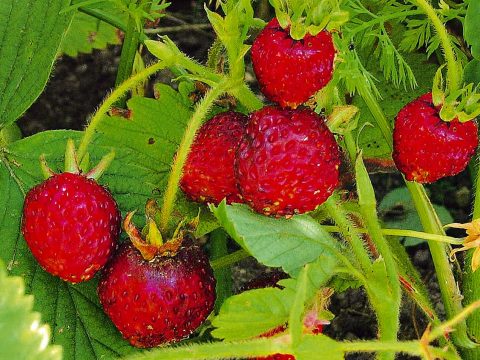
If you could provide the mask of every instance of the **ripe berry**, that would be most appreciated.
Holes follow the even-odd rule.
[[[217,204],[225,197],[228,203],[241,202],[235,182],[233,165],[234,161],[235,151],[242,136],[247,122],[247,117],[240,113],[230,111],[216,115],[201,127],[192,146],[186,163],[183,170],[183,176],[180,185],[185,194],[191,199],[198,202],[207,202]]]
[[[399,112],[396,118],[393,136],[394,145],[393,158],[397,167],[405,176],[407,180],[423,183],[431,183],[447,176],[453,176],[464,170],[476,150],[478,143],[478,129],[475,120],[462,123],[455,119],[449,122],[445,122],[440,118],[439,109],[433,103],[431,93],[427,93],[408,104]]]
[[[107,190],[95,181],[79,174],[75,174],[66,172],[54,175],[42,183],[31,189],[26,196],[23,211],[22,233],[35,258],[46,271],[66,281],[74,283],[89,280],[107,261],[119,234],[121,217],[115,201]]]
[[[313,210],[331,195],[339,181],[340,150],[333,135],[329,130],[323,118],[310,110],[291,110],[272,107],[265,107],[250,114],[250,121],[237,151],[235,163],[236,178],[243,200],[256,211],[266,215],[285,216]]]
[[[98,287],[99,298],[104,310],[122,334],[133,346],[145,348],[182,340],[187,337],[204,322],[214,307],[215,297],[215,279],[207,257],[198,246],[192,244],[185,238],[176,255],[166,254],[158,254],[150,261],[145,260],[141,253],[130,243],[123,244],[113,259],[107,264]]]
[[[322,31],[315,36],[308,34],[301,40],[294,40],[289,33],[289,29],[283,29],[275,17],[266,26],[253,42],[251,53],[253,68],[260,85],[261,90],[267,98],[283,107],[295,108],[306,101],[329,82],[332,77],[335,55],[335,50],[331,34],[325,30]]]

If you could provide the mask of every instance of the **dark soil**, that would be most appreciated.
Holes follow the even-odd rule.
[[[120,47],[116,46],[103,51],[95,51],[91,54],[81,55],[77,58],[63,57],[59,59],[45,91],[18,123],[24,135],[28,136],[41,131],[52,129],[70,129],[81,130],[85,125],[89,116],[93,113],[101,101],[114,85],[117,65],[119,60]],[[325,328],[325,333],[336,339],[349,340],[376,338],[376,321],[363,291],[356,289],[333,295],[330,309],[336,316],[330,325]],[[434,201],[445,204],[452,212],[455,221],[466,222],[470,211],[468,207],[472,187],[470,179],[465,175],[437,183],[431,187]],[[183,51],[200,61],[204,61],[213,38],[212,30],[173,33],[169,35]],[[414,263],[421,273],[423,280],[427,285],[439,314],[443,313],[438,287],[432,262],[426,244],[408,249]],[[427,324],[424,316],[409,299],[405,298],[401,313],[401,339],[416,339],[421,336]],[[174,15],[162,20],[164,27],[183,23],[206,22],[203,11],[197,2],[173,2]],[[237,291],[248,282],[271,270],[265,268],[252,259],[247,259],[234,266],[234,284]],[[380,175],[373,177],[379,200],[391,189],[403,185],[400,176]],[[371,355],[351,354],[348,359],[372,359]],[[168,82],[168,73],[158,77]],[[412,359],[412,357],[400,356],[397,359]],[[248,75],[253,79],[253,74]]]

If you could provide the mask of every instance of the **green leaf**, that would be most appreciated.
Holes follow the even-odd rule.
[[[20,129],[17,124],[13,123],[9,125],[0,130],[0,147],[3,147],[9,144],[22,138],[22,134]]]
[[[211,333],[215,337],[228,340],[238,340],[251,338],[262,334],[288,322],[291,310],[294,305],[297,287],[299,283],[297,279],[285,279],[278,282],[284,289],[274,288],[269,288],[250,290],[231,297],[225,301],[217,317],[213,321],[213,325],[217,328]],[[317,260],[309,265],[307,275],[300,284],[304,290],[304,299],[307,303],[325,283],[329,280],[336,270],[336,261],[332,256],[321,255]]]
[[[252,338],[284,324],[288,321],[289,309],[293,301],[293,297],[289,296],[285,296],[284,291],[277,288],[267,288],[247,291],[229,298],[224,303],[217,317],[214,318],[213,325],[217,328],[212,331],[212,335],[217,338],[228,340],[238,340]]]
[[[62,357],[62,348],[59,346],[54,346],[48,345],[51,336],[49,326],[41,324],[40,319],[40,314],[32,311],[33,305],[33,296],[25,295],[25,285],[23,279],[19,277],[8,277],[4,269],[4,265],[0,260],[0,337],[2,340],[2,345],[0,348],[0,359],[26,359],[49,360],[60,360]]]
[[[478,35],[478,25],[480,22],[480,2],[473,0],[469,2],[469,3],[465,19],[464,30],[464,37],[467,42],[471,47],[472,54],[476,59],[480,60],[480,38]]]
[[[241,204],[227,205],[223,202],[216,208],[211,206],[212,211],[222,226],[233,239],[260,262],[270,267],[282,267],[288,274],[295,275],[303,265],[315,260],[322,254],[335,258],[334,251],[338,246],[338,242],[315,221],[309,215],[300,215],[287,219],[277,219],[268,217],[255,213],[246,206]]]
[[[69,0],[51,0],[47,1],[29,0],[1,0],[0,5],[0,123],[0,129],[16,120],[31,105],[44,89],[50,73],[64,32],[70,22],[72,14],[59,14],[60,10],[69,4]]]
[[[406,229],[418,231],[424,231],[422,226],[414,204],[408,189],[404,187],[400,187],[389,192],[381,201],[378,208],[380,215],[382,216],[385,227],[397,229]],[[433,205],[442,223],[447,224],[453,222],[453,218],[445,207],[437,205]],[[413,246],[423,242],[425,240],[409,237],[403,237],[405,247],[406,246]]]
[[[91,53],[95,49],[104,49],[109,45],[115,45],[120,43],[121,41],[118,30],[113,26],[86,14],[79,12],[75,12],[72,22],[62,41],[59,53],[74,57],[81,53]]]
[[[472,59],[465,67],[464,70],[463,79],[466,84],[468,84],[473,83],[475,87],[476,86],[480,84],[480,60],[476,59]]]

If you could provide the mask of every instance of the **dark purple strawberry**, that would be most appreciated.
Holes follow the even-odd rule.
[[[23,211],[22,233],[35,258],[46,271],[66,281],[76,283],[90,279],[100,268],[104,266],[115,246],[120,230],[120,223],[121,217],[115,201],[107,190],[95,181],[79,174],[67,173],[62,173],[54,175],[42,183],[31,189],[26,196]]]
[[[129,227],[131,213],[125,221],[127,230],[133,242],[123,244],[113,258],[107,265],[98,286],[99,298],[104,310],[121,333],[133,346],[147,348],[179,341],[186,338],[204,322],[213,309],[215,300],[215,278],[207,257],[199,247],[193,244],[188,236],[183,237],[182,231],[178,231],[179,237],[160,245],[147,244],[140,239],[140,233],[133,227]]]
[[[306,101],[313,95],[320,90],[331,80],[334,66],[335,50],[331,34],[325,30],[314,35],[307,34],[302,40],[294,40],[289,33],[289,29],[283,29],[275,17],[266,26],[253,42],[251,53],[253,68],[262,91],[268,99],[277,103],[281,106],[295,108]]]
[[[240,113],[230,111],[218,114],[205,123],[200,129],[192,146],[186,163],[183,170],[183,176],[180,185],[185,194],[193,201],[218,204],[226,197],[227,203],[241,202],[235,182],[233,165],[234,161],[235,151],[242,136],[247,122],[247,117]]]
[[[302,213],[313,210],[330,196],[338,184],[339,180],[340,151],[333,134],[329,131],[324,118],[309,110],[291,110],[272,107],[266,107],[251,114],[247,129],[238,149],[235,164],[237,184],[244,201],[257,211],[266,215],[285,216]]]
[[[440,109],[433,104],[431,93],[427,93],[403,107],[396,117],[393,138],[394,145],[393,158],[397,167],[405,176],[407,180],[423,183],[432,183],[444,177],[456,175],[464,169],[474,154],[478,144],[478,128],[475,120],[460,123],[457,119],[448,122],[441,120],[439,113]]]

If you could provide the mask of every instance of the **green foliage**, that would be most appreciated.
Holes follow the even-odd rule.
[[[336,270],[336,259],[326,255],[322,255],[314,262],[308,265],[308,273],[305,268],[301,271],[306,272],[306,276],[293,279],[286,279],[278,283],[285,288],[267,288],[250,290],[231,297],[225,301],[218,315],[214,318],[213,323],[216,329],[211,333],[214,337],[227,340],[236,340],[252,338],[287,323],[289,319],[291,311],[295,309],[303,314],[303,304],[296,304],[301,306],[294,307],[299,284],[305,290],[305,300],[307,304],[321,287],[329,280]]]
[[[20,277],[8,277],[3,264],[0,260],[0,337],[2,340],[2,345],[0,348],[0,359],[15,359],[58,360],[62,358],[62,348],[59,346],[53,346],[49,345],[50,335],[50,328],[40,322],[40,314],[33,311],[33,296],[29,295],[25,295],[25,287],[24,280]]]
[[[55,343],[63,345],[65,359],[75,359],[81,355],[83,359],[94,359],[102,357],[115,357],[130,353],[134,350],[123,340],[101,309],[96,296],[96,280],[76,285],[66,284],[43,271],[35,261],[20,233],[20,222],[24,194],[34,185],[42,180],[38,158],[43,153],[53,169],[60,170],[63,166],[63,155],[67,138],[78,141],[82,133],[71,131],[48,131],[10,144],[6,149],[0,149],[0,206],[4,210],[0,217],[0,258],[7,264],[10,273],[23,276],[27,284],[27,292],[34,294],[36,298],[36,310],[41,311],[45,320],[52,326]],[[143,214],[143,205],[151,196],[159,196],[184,125],[191,112],[183,103],[178,93],[165,85],[158,89],[160,96],[159,100],[139,98],[132,99],[129,104],[133,115],[130,119],[119,117],[106,117],[89,151],[91,163],[95,163],[113,148],[116,153],[115,159],[100,181],[108,186],[123,213],[137,209],[139,214]],[[188,215],[198,215],[198,206],[184,200],[175,216],[176,222]],[[216,227],[215,221],[206,209],[202,214],[207,214],[211,220],[201,220],[200,235]]]
[[[424,54],[413,53],[409,55],[408,60],[414,73],[418,83],[417,87],[408,91],[399,91],[393,87],[385,80],[380,81],[378,87],[380,93],[382,97],[379,101],[381,107],[392,127],[398,111],[408,103],[424,93],[431,91],[432,79],[437,69],[437,65],[428,61]],[[376,124],[377,122],[362,99],[359,96],[354,98],[354,104],[359,107],[361,114],[356,131],[355,132],[358,139],[358,145],[363,151],[365,158],[391,158],[391,150],[379,128]],[[380,76],[380,71],[372,66],[368,68],[376,76]],[[372,124],[375,126],[364,126],[364,124]],[[363,56],[368,59],[368,54]]]
[[[77,11],[74,16],[71,24],[62,41],[59,53],[74,57],[81,53],[91,53],[95,49],[104,49],[111,44],[115,45],[120,43],[121,40],[119,31],[112,26],[104,22],[93,17]]]
[[[72,14],[58,15],[59,11],[68,4],[69,0],[38,1],[34,0],[1,0],[0,6],[0,130],[5,126],[15,121],[35,100],[40,94],[44,88],[53,65],[64,30],[68,27]]]
[[[236,204],[227,206],[223,201],[217,208],[211,206],[212,211],[221,225],[234,240],[260,262],[270,267],[281,267],[289,274],[296,275],[301,267],[305,264],[315,260],[321,255],[335,258],[335,254],[339,247],[339,243],[314,220],[308,215],[295,216],[290,219],[274,219],[255,213],[245,205]]]
[[[464,82],[468,84],[473,83],[475,87],[476,86],[480,84],[480,60],[476,59],[473,59],[465,66],[464,71],[464,79],[463,77]]]
[[[473,0],[469,2],[464,25],[464,35],[465,39],[471,47],[471,51],[473,56],[478,60],[480,60],[480,38],[478,35],[478,25],[480,22],[480,2]]]
[[[393,190],[388,193],[379,204],[378,210],[382,216],[385,227],[399,229],[406,229],[418,231],[422,231],[422,225],[409,192],[404,186]],[[453,218],[445,207],[437,205],[433,205],[442,223],[447,224],[453,222]],[[413,246],[423,242],[425,240],[409,237],[403,237],[405,247],[406,246]]]

